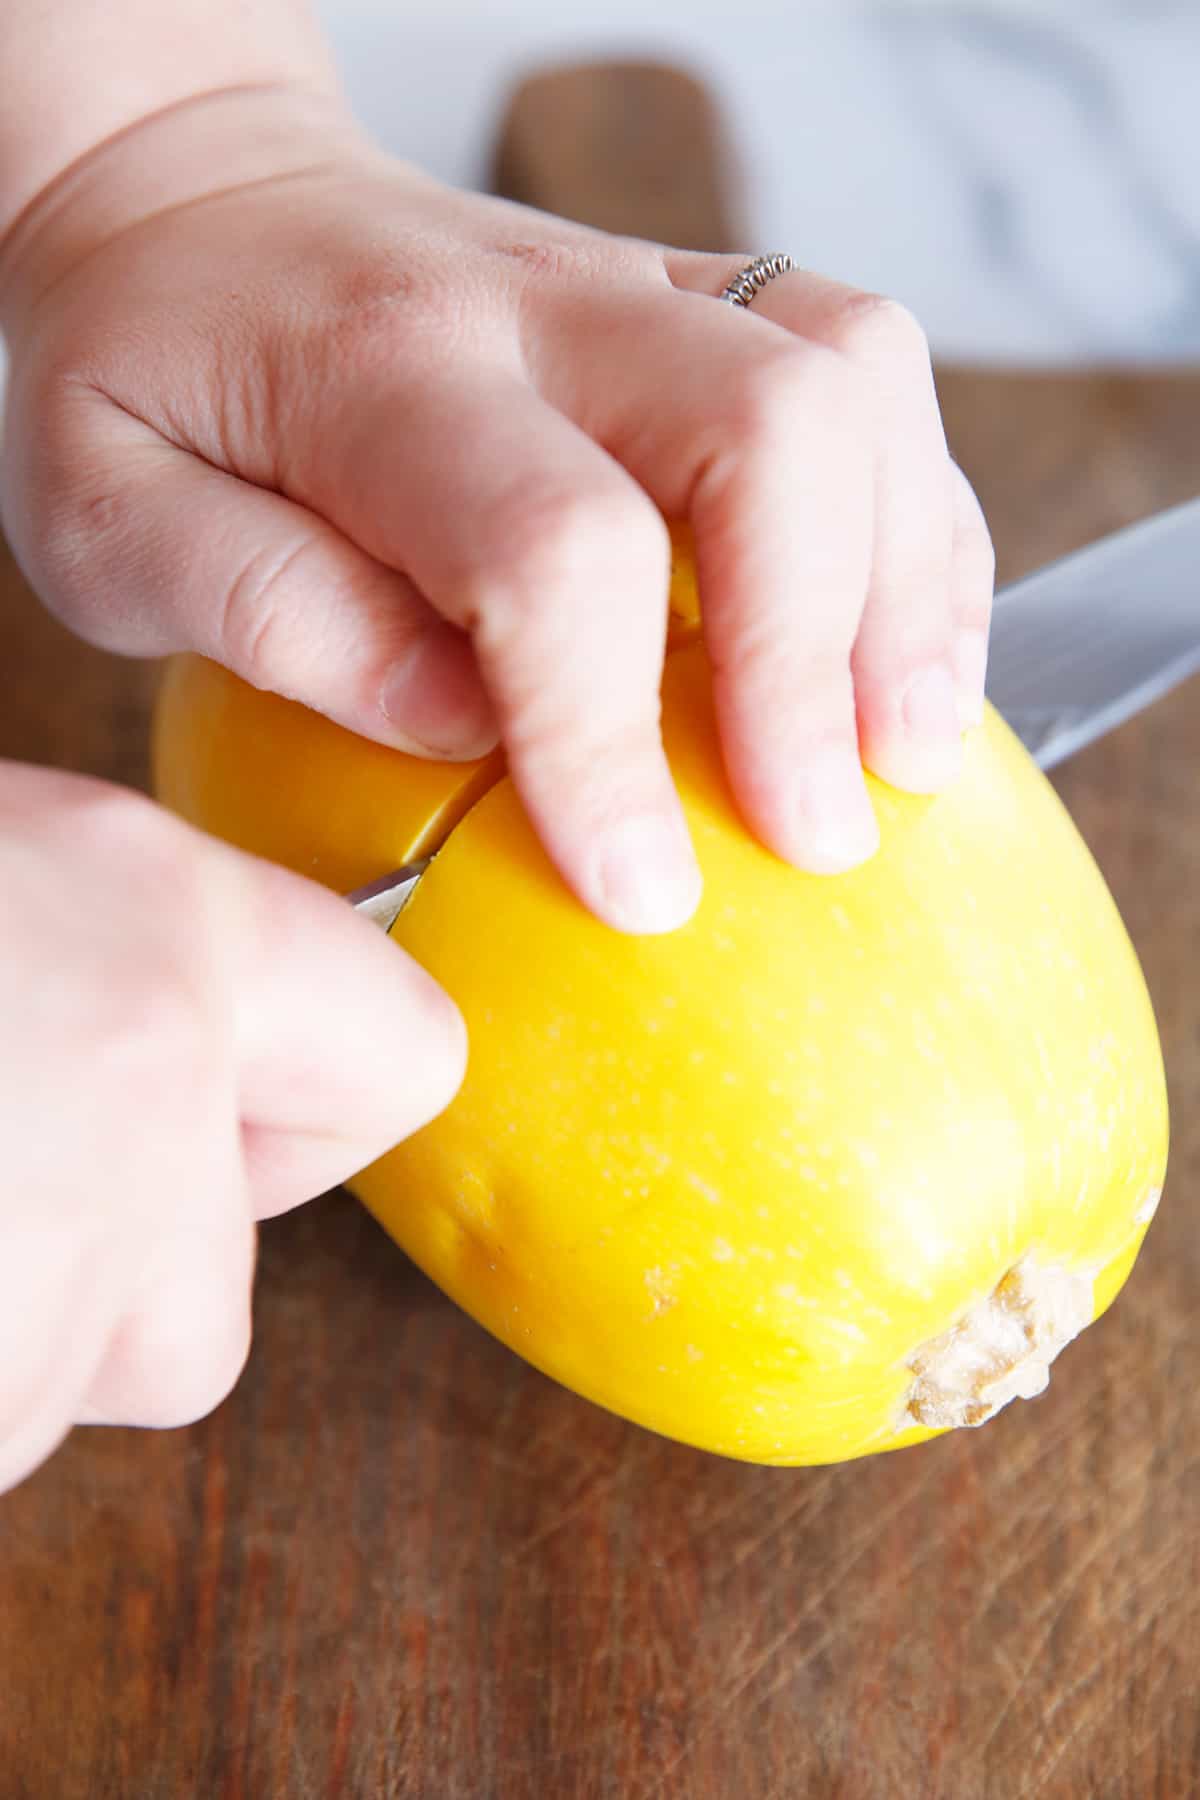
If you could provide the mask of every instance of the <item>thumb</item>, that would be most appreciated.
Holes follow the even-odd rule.
[[[254,685],[303,702],[357,733],[418,755],[465,759],[482,755],[496,743],[495,721],[467,637],[438,616],[407,577],[379,564],[324,519],[280,494],[254,486],[181,449],[93,392],[59,405],[53,432],[15,434],[26,447],[22,466],[10,469],[10,529],[28,574],[47,604],[80,636],[118,653],[155,656],[190,648],[221,662]]]

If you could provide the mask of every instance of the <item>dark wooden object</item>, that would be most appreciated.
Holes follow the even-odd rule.
[[[1176,1138],[1166,1198],[1134,1278],[1110,1315],[1065,1354],[1044,1399],[1015,1406],[983,1431],[842,1469],[791,1471],[746,1468],[660,1441],[558,1390],[484,1335],[418,1275],[354,1202],[340,1193],[263,1229],[255,1353],[238,1391],[213,1419],[182,1433],[83,1430],[0,1508],[0,1797],[4,1800],[832,1800],[1178,1800],[1200,1790],[1200,1236],[1200,713],[1194,684],[1068,765],[1059,784],[1123,907],[1158,1007],[1171,1079]],[[989,510],[1005,579],[1148,510],[1200,491],[1200,376],[1011,376],[943,370],[940,383],[951,442]],[[0,560],[0,752],[142,784],[152,671],[81,647],[39,612],[11,564]]]
[[[686,71],[645,61],[548,68],[525,78],[511,96],[497,141],[492,185],[505,196],[598,228],[699,250],[739,250],[745,247],[733,148],[721,112],[706,84]]]

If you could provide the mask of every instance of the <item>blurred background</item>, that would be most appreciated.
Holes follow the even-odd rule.
[[[457,186],[489,187],[495,141],[515,88],[540,71],[594,60],[653,59],[687,70],[709,89],[720,111],[746,249],[789,249],[801,264],[901,300],[919,316],[939,360],[977,365],[1071,366],[1172,364],[1200,360],[1200,7],[1195,0],[990,0],[877,0],[871,5],[810,0],[576,0],[315,0],[356,109],[383,145]]]
[[[788,249],[807,266],[900,299],[918,313],[940,358],[977,363],[1174,362],[1200,357],[1200,9],[1195,0],[1148,0],[1120,5],[1060,0],[995,0],[989,5],[882,0],[871,6],[768,0],[607,0],[564,6],[553,0],[320,0],[320,9],[357,109],[386,145],[455,184],[487,186],[492,142],[512,85],[541,66],[599,57],[653,57],[684,66],[712,87],[726,118],[742,186],[749,249]]]

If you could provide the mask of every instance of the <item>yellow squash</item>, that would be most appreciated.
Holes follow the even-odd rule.
[[[869,865],[843,878],[811,877],[785,867],[751,839],[734,809],[721,769],[703,647],[687,629],[695,588],[683,556],[676,564],[676,625],[664,683],[664,736],[707,881],[701,910],[688,928],[661,939],[622,938],[585,914],[546,862],[497,757],[472,766],[430,765],[368,744],[193,657],[169,667],[155,729],[159,794],[194,822],[343,890],[440,845],[393,935],[451,991],[468,1020],[472,1056],[464,1088],[445,1114],[356,1179],[354,1189],[413,1258],[472,1315],[534,1364],[597,1402],[659,1431],[729,1456],[774,1463],[830,1462],[898,1446],[954,1425],[979,1423],[1015,1395],[1039,1391],[1055,1353],[1110,1302],[1130,1270],[1162,1185],[1168,1130],[1156,1025],[1135,956],[1101,876],[1051,788],[994,712],[969,741],[963,778],[937,799],[907,797],[872,782],[883,846]]]

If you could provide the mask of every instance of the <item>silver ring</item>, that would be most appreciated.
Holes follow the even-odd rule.
[[[719,296],[721,300],[743,308],[748,307],[757,294],[770,280],[793,270],[796,266],[791,256],[786,253],[775,253],[757,257],[738,272],[727,285]]]

